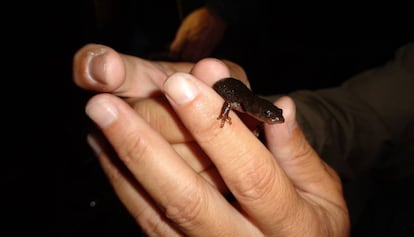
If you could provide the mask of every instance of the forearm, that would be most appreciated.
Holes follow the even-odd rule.
[[[340,87],[311,91],[298,91],[290,94],[297,106],[298,120],[310,142],[324,160],[339,172],[344,178],[356,173],[365,172],[367,168],[372,167],[379,160],[380,154],[384,154],[391,144],[400,137],[400,136],[414,119],[414,92],[414,43],[400,49],[393,60],[381,67],[366,71],[350,79]]]

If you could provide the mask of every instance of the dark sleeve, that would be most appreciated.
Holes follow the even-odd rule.
[[[393,60],[380,67],[369,70],[357,75],[344,83],[341,87],[312,91],[297,91],[289,94],[294,100],[297,107],[297,119],[307,138],[322,158],[344,177],[352,178],[353,175],[363,173],[382,162],[387,162],[383,158],[384,154],[388,154],[401,139],[408,134],[413,134],[414,129],[414,42],[402,47],[397,51]],[[414,147],[414,143],[407,145]]]

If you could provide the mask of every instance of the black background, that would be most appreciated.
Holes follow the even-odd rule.
[[[55,236],[139,236],[137,227],[113,193],[85,140],[90,124],[84,113],[84,106],[91,93],[80,90],[72,82],[72,58],[77,49],[88,43],[104,43],[122,52],[149,58],[163,53],[166,45],[172,38],[179,21],[173,1],[165,1],[161,4],[154,1],[143,2],[136,9],[136,3],[126,1],[116,12],[121,12],[103,29],[96,26],[93,1],[67,1],[51,4],[15,6],[13,18],[6,21],[15,22],[5,29],[6,49],[17,52],[7,59],[11,61],[9,69],[15,78],[23,78],[10,87],[5,88],[13,95],[3,102],[13,99],[10,119],[18,125],[7,127],[15,132],[8,138],[16,145],[8,147],[13,153],[7,153],[3,183],[7,194],[4,204],[10,212],[8,219],[21,224],[22,228],[13,228],[15,232],[25,231],[32,232],[36,230]],[[302,88],[311,89],[338,85],[351,76],[363,70],[380,65],[390,59],[397,48],[412,40],[411,23],[404,6],[390,7],[384,11],[362,9],[356,5],[345,8],[339,7],[302,11],[292,8],[280,10],[281,6],[273,6],[263,15],[273,20],[258,28],[265,31],[265,39],[249,34],[237,32],[227,38],[214,55],[218,57],[224,56],[241,64],[247,71],[253,90],[262,94],[283,93]],[[151,39],[144,44],[138,44],[137,40],[142,35]],[[24,228],[26,222],[39,223],[30,228]],[[15,111],[21,112],[20,120],[14,119]],[[137,37],[137,28],[141,34]]]

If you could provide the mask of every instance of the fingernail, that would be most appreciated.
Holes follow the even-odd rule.
[[[163,88],[166,93],[166,95],[176,103],[180,105],[185,104],[191,101],[195,98],[198,93],[198,89],[196,85],[194,84],[193,79],[190,75],[183,73],[177,73],[169,78],[165,83]]]
[[[118,117],[118,111],[115,105],[109,101],[105,98],[98,98],[91,101],[86,105],[86,109],[85,110],[87,115],[99,126],[103,128],[107,127],[108,126],[114,122]]]
[[[94,135],[90,134],[88,134],[87,137],[87,142],[91,148],[97,156],[101,154],[103,150],[100,145],[97,139]]]
[[[103,47],[97,47],[89,52],[88,55],[88,63],[87,72],[90,80],[94,83],[100,83],[105,84],[106,82],[106,59],[105,54],[107,51],[107,49]]]

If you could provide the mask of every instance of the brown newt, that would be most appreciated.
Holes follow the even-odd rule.
[[[274,105],[269,101],[262,98],[256,95],[244,84],[239,80],[229,77],[230,78],[225,78],[218,81],[213,85],[213,88],[225,101],[222,107],[221,112],[217,119],[220,120],[221,118],[221,123],[220,127],[223,127],[226,121],[231,125],[231,118],[229,117],[229,113],[231,109],[241,112],[246,113],[258,120],[269,124],[284,123],[283,110],[279,108]]]

